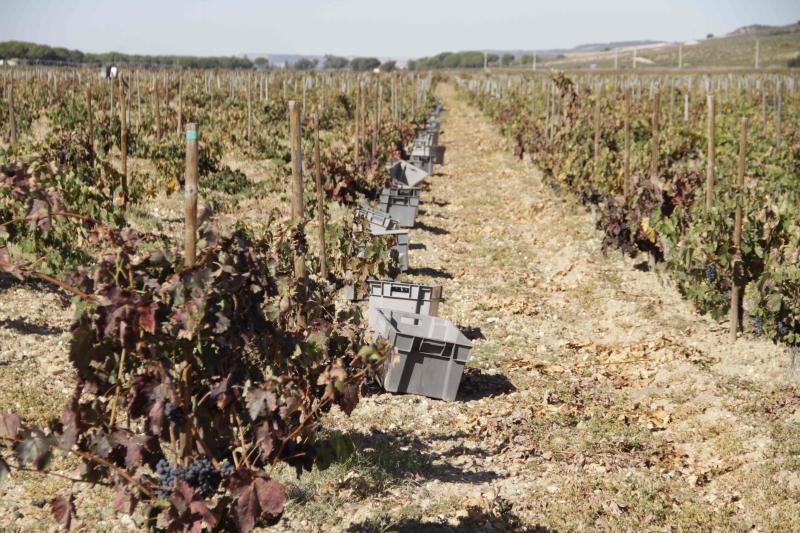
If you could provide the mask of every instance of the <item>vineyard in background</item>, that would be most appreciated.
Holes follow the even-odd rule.
[[[647,254],[649,266],[663,266],[673,276],[681,292],[701,310],[719,318],[732,310],[732,336],[743,319],[748,332],[795,346],[800,345],[800,140],[797,127],[800,116],[796,75],[787,74],[627,74],[611,75],[582,74],[478,76],[456,78],[463,93],[496,121],[513,143],[518,157],[529,155],[554,187],[575,193],[596,212],[598,229],[604,231],[603,249],[619,249],[627,255]]]
[[[317,430],[321,416],[334,404],[349,414],[387,348],[367,342],[359,308],[334,299],[341,286],[397,272],[397,258],[391,237],[373,237],[354,207],[363,198],[374,198],[390,179],[385,169],[392,145],[404,146],[415,136],[414,126],[427,120],[432,104],[431,79],[409,74],[254,74],[228,71],[122,71],[117,78],[99,79],[95,70],[29,68],[3,72],[0,159],[0,271],[21,280],[35,278],[73,298],[77,311],[68,354],[78,382],[60,420],[24,420],[16,414],[0,413],[0,482],[17,469],[47,470],[54,455],[71,453],[80,459],[82,480],[117,486],[113,508],[127,514],[141,504],[151,527],[198,531],[200,524],[246,531],[281,517],[285,487],[269,476],[277,462],[287,463],[300,472],[329,464],[348,443],[333,435],[322,438]],[[49,502],[59,524],[68,527],[73,511],[72,495],[61,495]],[[257,160],[264,170],[258,179],[250,179],[240,168]],[[185,238],[180,192],[186,190]]]

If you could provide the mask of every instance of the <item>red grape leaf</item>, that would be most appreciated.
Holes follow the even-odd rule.
[[[18,414],[9,413],[7,414],[0,414],[0,437],[15,438],[21,425],[21,418]]]
[[[58,496],[52,499],[49,503],[54,518],[59,525],[62,531],[67,531],[70,529],[72,513],[74,512],[73,497],[70,493],[69,499],[62,496]]]
[[[136,499],[126,487],[120,487],[117,491],[113,503],[113,507],[118,513],[127,514],[131,514],[136,506]]]

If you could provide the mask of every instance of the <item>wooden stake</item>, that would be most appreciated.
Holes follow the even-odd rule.
[[[251,77],[247,77],[247,92],[246,90],[247,97],[247,140],[249,144],[252,144],[252,106]]]
[[[357,85],[355,116],[354,151],[354,162],[357,169],[360,165],[360,138],[361,116],[361,109],[362,89],[360,81]]]
[[[782,82],[779,80],[776,87],[775,104],[775,127],[776,131],[775,136],[775,142],[776,148],[780,148],[781,142],[781,125],[782,116],[781,118],[782,104]]]
[[[319,230],[320,250],[319,248],[320,266],[320,275],[324,280],[328,280],[328,273],[326,257],[325,231],[326,227],[325,222],[325,198],[322,183],[322,174],[320,158],[320,143],[319,120],[319,113],[317,112],[314,117],[315,135],[314,156],[315,176],[317,195],[317,210]]]
[[[16,144],[17,140],[17,135],[15,111],[14,92],[14,78],[13,73],[10,78],[8,101],[10,128],[9,136],[10,134],[10,144],[12,145]]]
[[[162,136],[162,128],[160,112],[159,86],[157,78],[154,81],[154,111],[156,126],[156,137],[159,141]]]
[[[650,173],[651,178],[658,178],[659,139],[660,127],[660,88],[655,91],[654,98],[654,103],[652,123],[652,139],[651,150]]]
[[[595,95],[594,110],[594,128],[593,163],[594,179],[599,181],[600,153],[600,93],[599,88]]]
[[[127,150],[128,152],[127,140],[126,100],[124,96],[124,81],[123,77],[120,73],[118,76],[119,88],[119,100],[120,132],[120,170],[122,182],[123,202],[123,206],[127,206],[129,198],[127,171]]]
[[[292,207],[291,214],[294,221],[300,223],[304,217],[304,209],[302,165],[301,109],[297,101],[292,100],[288,103],[290,118],[290,136],[292,167]],[[306,266],[304,256],[298,252],[294,259],[294,272],[299,284],[298,295],[301,303],[305,297]],[[298,316],[298,324],[302,327],[306,326],[306,315],[301,311]]]
[[[90,154],[90,160],[94,162],[94,139],[93,116],[93,105],[92,84],[90,80],[87,89],[87,142]]]
[[[380,139],[381,117],[382,91],[382,83],[378,80],[375,124],[375,128],[373,132],[372,147],[372,164],[374,165],[377,160],[378,154],[378,146]]]
[[[713,94],[708,94],[708,103],[707,138],[708,142],[707,147],[707,168],[706,191],[706,209],[709,210],[712,208],[715,182],[715,100]]]
[[[738,165],[738,172],[736,188],[736,202],[733,241],[733,258],[732,262],[733,280],[731,295],[730,336],[731,341],[735,341],[741,322],[741,307],[743,296],[743,288],[739,283],[741,264],[741,248],[743,217],[742,198],[744,182],[748,121],[747,117],[743,117],[741,128]]]
[[[178,93],[178,117],[177,121],[178,121],[177,127],[178,135],[183,131],[183,116],[182,93],[182,76],[179,76]]]
[[[196,259],[197,213],[198,193],[198,133],[196,124],[190,122],[186,127],[185,190],[185,247],[185,267],[194,267]]]
[[[630,126],[631,98],[631,90],[626,88],[624,95],[624,104],[625,108],[624,115],[624,149],[623,172],[623,189],[626,202],[630,199],[632,192],[630,170],[630,153],[631,149]]]

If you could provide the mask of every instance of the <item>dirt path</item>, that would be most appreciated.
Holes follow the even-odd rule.
[[[409,396],[375,395],[365,399],[350,419],[334,414],[335,426],[355,437],[365,449],[345,464],[300,481],[293,496],[304,504],[289,506],[286,527],[328,530],[523,530],[527,528],[640,530],[647,529],[791,530],[800,526],[800,436],[798,387],[789,379],[787,354],[766,341],[745,339],[729,345],[725,327],[697,315],[664,280],[633,268],[633,262],[616,254],[603,258],[591,215],[571,200],[553,194],[530,164],[516,160],[489,121],[444,86],[439,91],[450,114],[444,119],[442,141],[447,147],[447,164],[425,195],[420,227],[411,232],[413,279],[442,283],[446,300],[439,312],[477,336],[458,402],[449,403]]]

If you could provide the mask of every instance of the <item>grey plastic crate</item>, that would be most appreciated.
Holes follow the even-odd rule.
[[[430,157],[430,149],[431,145],[423,144],[419,144],[415,143],[412,147],[410,153],[410,157]]]
[[[390,167],[389,172],[391,176],[400,186],[415,187],[422,183],[427,178],[430,173],[415,165],[411,162],[403,161],[398,161]]]
[[[421,188],[411,187],[384,187],[381,194],[384,195],[395,196],[399,197],[404,196],[420,198],[421,194]]]
[[[420,129],[416,131],[415,144],[420,143],[418,144],[433,145],[438,144],[439,134],[439,129]]]
[[[394,235],[396,243],[393,249],[397,250],[399,267],[400,271],[404,272],[409,269],[409,232],[406,230],[371,230],[372,235]]]
[[[430,147],[429,151],[432,163],[442,165],[444,165],[444,161],[445,151],[446,147],[444,146],[435,145]]]
[[[376,230],[388,230],[397,229],[399,225],[397,220],[393,218],[384,210],[377,210],[367,206],[362,205],[357,210],[366,218],[370,225],[370,230],[374,232]]]
[[[442,286],[433,286],[387,280],[369,279],[367,283],[369,303],[368,323],[374,331],[377,321],[377,309],[383,309],[401,311],[424,315],[437,316],[439,304],[442,298]]]
[[[407,196],[394,196],[382,194],[379,198],[379,204],[381,209],[397,222],[400,227],[409,228],[414,226],[419,209],[420,201],[419,197]]]
[[[411,155],[409,161],[412,165],[423,170],[428,175],[432,174],[433,169],[433,165],[430,157],[423,157]]]
[[[385,362],[383,368],[383,386],[387,391],[415,394],[451,401],[455,400],[465,364],[469,359],[472,346],[469,340],[448,319],[385,309],[377,311],[376,335],[386,339],[395,347],[396,351]]]

